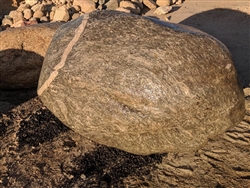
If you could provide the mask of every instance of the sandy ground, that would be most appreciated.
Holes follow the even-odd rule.
[[[56,187],[60,188],[83,187],[91,188],[144,187],[156,188],[179,187],[212,187],[217,188],[230,187],[250,188],[250,88],[245,88],[246,114],[244,119],[240,124],[217,137],[209,140],[206,146],[192,153],[170,153],[145,156],[137,156],[116,149],[103,146],[86,139],[69,129],[48,111],[37,97],[35,89],[12,91],[0,91],[0,187],[24,187],[28,188],[39,187]],[[248,1],[223,1],[217,0],[205,1],[201,0],[197,1],[187,0],[181,5],[176,7],[173,12],[167,15],[172,22],[193,26],[214,36],[220,40],[228,47],[232,54],[241,84],[245,87],[249,86],[250,80],[250,61],[249,48],[250,10]],[[146,15],[154,16],[150,10]],[[166,19],[162,15],[159,19]]]

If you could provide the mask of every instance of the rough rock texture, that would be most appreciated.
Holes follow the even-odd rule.
[[[96,5],[94,1],[90,0],[74,0],[73,5],[76,6],[80,6],[82,12],[86,13],[96,10]]]
[[[170,6],[172,1],[170,0],[156,0],[156,4],[159,6]]]
[[[230,54],[223,44],[212,37],[195,29],[179,25],[163,22],[153,19],[112,11],[100,11],[88,14],[64,25],[58,29],[47,52],[39,81],[38,93],[45,104],[63,123],[82,135],[99,143],[121,149],[132,153],[144,155],[154,153],[162,153],[170,151],[186,151],[196,149],[207,142],[208,138],[221,133],[230,127],[236,126],[242,119],[244,115],[244,98],[242,90],[239,86],[236,74]]]
[[[11,89],[24,88],[37,87],[40,72],[43,60],[48,47],[53,36],[57,28],[61,25],[61,23],[51,23],[47,24],[41,24],[24,27],[16,28],[11,29],[0,32],[0,39],[1,43],[0,48],[0,89]]]
[[[188,188],[206,187],[213,188],[250,188],[250,114],[246,114],[243,121],[235,127],[227,131],[219,137],[214,139],[210,139],[205,147],[194,152],[174,153],[170,153],[145,156],[133,155],[119,150],[94,143],[66,127],[54,116],[47,109],[37,98],[29,99],[35,91],[27,90],[7,91],[0,91],[0,173],[0,187],[21,187],[32,188],[36,187],[63,188],[79,187],[84,188],[122,188],[126,187],[133,188],[171,188],[175,187]],[[250,104],[250,88],[245,88],[249,90],[245,94],[246,104]],[[3,102],[11,102],[5,109],[1,109]],[[7,112],[6,108],[9,109],[12,105],[11,111]],[[250,107],[246,110],[250,113]]]

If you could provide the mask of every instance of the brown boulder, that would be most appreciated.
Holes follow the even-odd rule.
[[[61,24],[59,23],[51,23],[49,24],[40,24],[29,26],[11,29],[0,32],[0,39],[1,43],[0,48],[0,89],[13,89],[24,88],[37,87],[38,80],[43,60],[48,47],[53,36],[56,30]]]
[[[190,27],[164,22],[151,18],[144,17],[113,11],[95,11],[65,24],[58,29],[53,38],[45,58],[39,81],[38,94],[44,103],[63,123],[82,135],[99,143],[124,150],[131,153],[145,155],[154,153],[179,152],[194,150],[206,143],[209,138],[222,133],[230,127],[236,126],[244,117],[244,97],[242,89],[238,84],[236,72],[229,52],[223,44],[214,38],[204,33]]]

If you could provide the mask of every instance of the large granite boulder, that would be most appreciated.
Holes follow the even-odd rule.
[[[56,30],[63,23],[50,23],[46,24],[39,24],[11,29],[0,32],[0,89],[17,89],[24,88],[37,87],[39,77],[44,57],[46,53],[48,47]]]
[[[235,126],[241,121],[244,115],[244,98],[242,90],[238,83],[236,72],[229,52],[224,45],[211,36],[189,27],[164,22],[154,19],[113,11],[95,11],[61,26],[56,32],[48,49],[41,72],[38,88],[38,94],[46,106],[67,126],[84,136],[99,143],[124,150],[131,153],[145,155],[154,153],[175,152],[194,150],[200,147],[207,142],[208,138],[220,134],[230,127]]]

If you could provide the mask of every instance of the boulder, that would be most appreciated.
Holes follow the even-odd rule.
[[[37,87],[40,72],[43,60],[48,47],[53,36],[56,30],[61,24],[59,23],[51,23],[47,24],[37,24],[35,25],[11,29],[0,32],[0,39],[1,43],[0,48],[0,89],[15,89]]]
[[[136,154],[145,155],[156,153],[175,152],[182,152],[199,149],[210,138],[222,133],[230,127],[236,126],[244,117],[244,97],[242,89],[239,85],[230,53],[223,44],[211,36],[193,28],[185,26],[161,21],[151,18],[115,11],[96,11],[84,15],[75,20],[62,25],[56,32],[46,54],[41,72],[38,87],[38,94],[43,102],[64,124],[85,137],[102,144]]]

